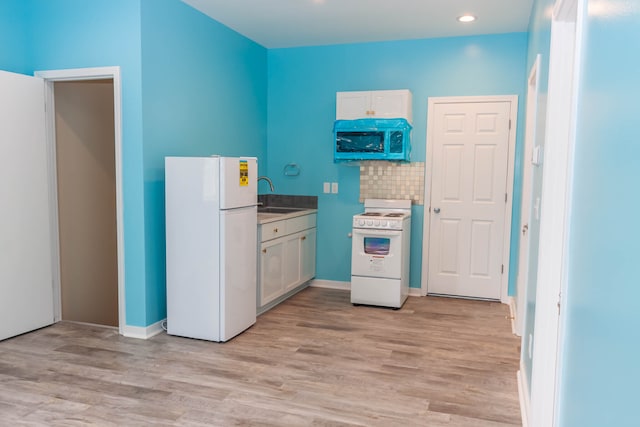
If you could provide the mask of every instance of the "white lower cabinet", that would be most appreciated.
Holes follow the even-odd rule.
[[[294,293],[315,276],[316,240],[316,213],[259,225],[260,244],[258,254],[258,282],[257,303],[258,313],[264,312]]]
[[[259,279],[258,306],[261,306],[278,297],[282,293],[284,250],[284,243],[279,239],[274,241],[263,243],[261,245],[261,253],[259,258],[260,262],[259,264],[260,274]]]
[[[301,237],[300,246],[301,259],[300,266],[300,281],[305,282],[315,277],[316,267],[316,228],[313,228],[306,231],[304,235]]]

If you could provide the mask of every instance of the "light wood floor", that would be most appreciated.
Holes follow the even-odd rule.
[[[234,426],[504,426],[521,425],[516,380],[519,341],[511,332],[507,306],[496,303],[438,298],[409,298],[401,310],[350,305],[348,291],[309,288],[258,318],[257,324],[230,342],[222,344],[170,336],[162,334],[146,341],[121,337],[112,329],[63,322],[0,343],[0,426],[34,425],[77,426],[90,424],[102,426],[169,425]]]

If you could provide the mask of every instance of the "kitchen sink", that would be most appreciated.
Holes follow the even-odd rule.
[[[306,209],[303,208],[291,208],[281,207],[269,206],[263,207],[259,206],[258,209],[258,213],[264,213],[283,214],[302,211]]]

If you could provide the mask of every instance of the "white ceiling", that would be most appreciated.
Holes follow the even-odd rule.
[[[250,39],[268,48],[294,47],[427,38],[518,32],[526,32],[533,0],[289,0],[181,0]],[[459,23],[455,18],[466,13],[477,15],[476,22],[465,24]]]

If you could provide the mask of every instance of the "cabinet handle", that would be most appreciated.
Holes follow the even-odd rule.
[[[267,251],[265,247],[263,250],[262,248],[262,253],[266,253]]]
[[[306,240],[306,236],[302,236],[301,239],[302,240]]]
[[[278,231],[278,228],[274,228],[273,231],[275,233],[279,232]]]

